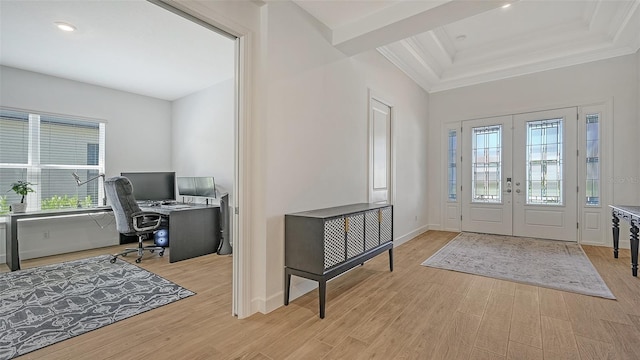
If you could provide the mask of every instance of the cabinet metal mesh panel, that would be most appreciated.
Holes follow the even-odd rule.
[[[363,241],[364,237],[364,214],[356,214],[348,216],[349,222],[349,227],[347,235],[347,260],[357,255],[361,254],[364,250],[364,245]]]
[[[380,229],[380,243],[382,243],[393,240],[392,219],[392,208],[389,207],[381,209],[382,213],[382,221]]]
[[[327,269],[345,260],[345,225],[344,218],[328,219],[324,224],[324,268]]]
[[[379,211],[375,210],[373,211],[369,211],[365,213],[365,250],[371,249],[379,245],[379,226],[378,217]]]

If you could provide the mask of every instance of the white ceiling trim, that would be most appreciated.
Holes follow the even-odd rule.
[[[573,0],[469,1],[461,0],[422,2],[396,0],[368,6],[368,1],[358,2],[359,9],[364,11],[348,22],[343,13],[338,21],[332,21],[331,9],[338,10],[343,1],[293,0],[312,14],[320,10],[331,32],[330,42],[348,56],[374,48],[427,91],[434,92],[522,75],[635,53],[640,46],[640,0]],[[508,2],[513,5],[507,9],[498,8]]]

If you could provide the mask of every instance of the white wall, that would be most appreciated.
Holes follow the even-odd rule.
[[[442,125],[448,122],[506,114],[511,114],[569,106],[578,106],[599,103],[609,103],[612,112],[606,114],[602,123],[604,156],[601,162],[605,168],[609,162],[613,162],[613,173],[602,178],[602,187],[612,191],[603,198],[602,224],[603,234],[600,245],[611,246],[608,204],[634,204],[640,203],[639,168],[637,144],[640,127],[638,108],[637,54],[523,76],[431,94],[430,99],[430,117],[429,167],[444,172],[442,145],[443,137]],[[429,183],[429,222],[435,226],[441,226],[441,194],[447,189],[440,176]],[[621,239],[629,239],[626,233],[621,235]]]
[[[426,229],[427,144],[426,140],[429,97],[427,93],[374,50],[352,57],[345,56],[326,41],[311,17],[294,4],[286,2],[270,2],[263,10],[266,29],[266,47],[265,70],[268,96],[263,139],[266,143],[266,207],[267,237],[256,256],[263,257],[266,267],[262,273],[265,281],[264,295],[258,294],[255,300],[259,310],[268,311],[282,304],[284,253],[284,214],[299,211],[367,201],[368,133],[368,90],[372,90],[392,105],[396,114],[392,137],[395,144],[396,194],[394,204],[394,237],[401,242]],[[294,298],[314,285],[295,277],[291,292]]]
[[[244,33],[250,53],[245,69],[250,81],[246,99],[249,103],[245,132],[247,143],[243,145],[248,156],[244,170],[248,184],[247,207],[239,209],[249,221],[248,247],[244,251],[250,254],[251,283],[248,287],[252,301],[252,311],[269,311],[282,305],[284,250],[284,214],[297,211],[367,201],[367,101],[369,88],[391,103],[397,112],[395,128],[396,158],[395,237],[404,240],[426,228],[427,145],[426,139],[429,95],[375,51],[349,58],[332,47],[321,34],[322,26],[295,5],[288,2],[268,2],[260,8],[256,2],[222,1],[211,2],[179,1],[176,5],[236,33]],[[310,284],[296,281],[292,290],[293,297],[311,288]]]
[[[171,171],[171,138],[170,134],[171,104],[167,101],[46,75],[2,66],[0,70],[0,105],[14,108],[106,120],[106,176],[114,176],[123,171]]]
[[[106,120],[106,176],[114,176],[123,171],[162,171],[171,169],[170,102],[74,81],[8,67],[0,66],[0,106],[36,111]],[[95,215],[51,220],[22,221],[19,228],[20,234],[20,250],[23,259],[110,245],[118,243],[118,236],[111,215],[104,216]],[[4,262],[4,232],[2,232],[0,250],[0,261]]]
[[[232,78],[190,95],[177,100],[172,103],[171,141],[173,145],[172,162],[177,176],[214,176],[216,185],[223,188],[230,193],[233,189],[234,153],[234,79]]]

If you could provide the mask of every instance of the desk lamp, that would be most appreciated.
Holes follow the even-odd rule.
[[[105,175],[106,174],[101,173],[98,175],[90,179],[83,181],[82,182],[80,178],[76,172],[73,172],[72,175],[74,178],[76,182],[78,187],[88,183],[102,177],[104,181]],[[103,203],[102,201],[103,206],[106,206],[106,197],[103,197]]]

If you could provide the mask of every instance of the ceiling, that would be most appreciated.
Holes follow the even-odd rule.
[[[322,24],[328,41],[349,56],[375,48],[429,93],[634,53],[640,48],[640,0],[511,0],[419,0],[293,0]],[[53,0],[26,1],[0,0],[0,64],[167,100],[175,100],[232,77],[234,73],[234,42],[228,38],[169,12],[144,0],[57,1]],[[64,33],[54,26],[55,21],[70,22],[78,28],[74,33]],[[509,8],[501,8],[505,3],[512,3]]]
[[[301,7],[326,26],[329,41],[344,52],[351,55],[365,50],[376,49],[429,93],[557,68],[635,53],[640,47],[640,0],[617,1],[609,0],[557,0],[409,1],[343,1],[293,0]],[[511,6],[502,8],[508,2]]]
[[[158,6],[143,0],[56,1],[52,0],[28,1],[0,0],[0,64],[17,68],[171,101],[206,88],[234,76],[234,65],[235,41],[174,14]],[[68,33],[61,31],[53,24],[57,21],[71,23],[78,29],[74,32]]]

